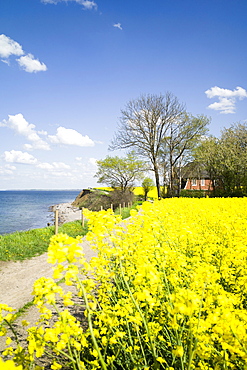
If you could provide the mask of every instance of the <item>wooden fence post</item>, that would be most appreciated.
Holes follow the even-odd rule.
[[[122,212],[121,208],[121,204],[119,204],[119,212],[120,216]]]
[[[111,204],[111,210],[113,210],[113,204]]]
[[[58,210],[55,210],[55,235],[59,234],[58,233]]]
[[[82,223],[82,227],[84,227],[85,222],[84,217],[84,207],[82,207],[81,219]]]
[[[103,210],[103,206],[101,206],[101,212]]]

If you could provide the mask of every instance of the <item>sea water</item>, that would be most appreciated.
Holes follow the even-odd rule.
[[[54,216],[50,209],[51,206],[62,203],[73,202],[81,190],[14,190],[12,191],[0,191],[0,234],[11,233],[17,231],[27,230],[37,228],[41,228],[47,226],[47,223],[51,223]]]

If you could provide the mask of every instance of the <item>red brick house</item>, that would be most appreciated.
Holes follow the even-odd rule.
[[[183,168],[182,173],[182,189],[189,190],[197,190],[212,191],[213,189],[212,181],[210,179],[208,173],[204,170],[201,169],[200,165],[193,163],[189,163]]]
[[[186,181],[185,185],[183,189],[188,190],[202,190],[209,191],[213,190],[212,183],[212,181],[208,178],[187,178]]]

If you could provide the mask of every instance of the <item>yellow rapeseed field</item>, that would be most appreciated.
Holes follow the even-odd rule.
[[[156,187],[152,187],[152,189],[148,192],[148,196],[149,198],[158,199],[157,190],[157,188]],[[140,185],[139,187],[135,187],[133,191],[135,195],[142,195],[144,194],[143,189]]]
[[[154,185],[151,190],[148,193],[148,198],[158,199],[157,193],[157,189]],[[138,187],[134,187],[133,191],[134,195],[144,195],[144,192],[142,187],[140,186],[136,186]],[[96,187],[98,188],[93,188],[95,189],[102,190],[111,191],[114,189],[110,187]],[[161,189],[162,191],[162,186]]]
[[[78,239],[73,239],[62,233],[52,238],[48,254],[49,262],[54,264],[54,279],[39,279],[34,286],[35,302],[41,313],[41,322],[29,330],[28,350],[15,354],[8,337],[5,355],[11,355],[16,364],[26,369],[39,357],[51,355],[51,369],[65,368],[65,361],[73,370],[100,369],[148,370],[161,369],[173,370],[208,369],[247,369],[247,198],[186,199],[182,198],[143,203],[139,212],[133,210],[130,218],[121,222],[120,216],[114,216],[111,210],[98,212],[85,212],[90,224],[87,239],[98,252],[98,257],[93,259],[90,264],[86,263]],[[68,307],[73,304],[72,294],[63,292],[57,281],[63,277],[68,286],[73,285],[77,288],[77,295],[83,298],[88,326],[85,330],[81,324],[69,311]],[[52,315],[50,304],[58,310],[58,319],[50,328],[48,324]],[[57,295],[63,300],[64,308],[57,308]],[[6,320],[6,307],[2,307],[2,323]],[[12,313],[7,313],[10,323]],[[2,324],[2,335],[6,332]]]

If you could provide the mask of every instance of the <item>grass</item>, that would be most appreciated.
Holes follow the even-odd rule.
[[[50,239],[53,234],[54,236],[54,226],[17,232],[10,234],[0,235],[0,261],[20,261],[31,258],[35,256],[40,255],[46,252],[48,248]],[[65,223],[59,227],[59,233],[65,233],[70,236],[75,237],[79,235],[84,235],[87,233],[87,229],[86,222],[84,229],[82,226],[80,221],[75,221],[73,222]]]
[[[122,219],[126,219],[126,218],[130,217],[130,210],[135,209],[137,209],[137,206],[142,204],[143,203],[138,201],[136,202],[130,207],[125,207],[121,208],[121,212]],[[119,215],[120,213],[120,209],[118,208],[116,208],[116,210],[114,212],[115,215]]]
[[[54,233],[54,226],[50,226],[52,227],[47,227],[38,229],[34,229],[26,231],[18,231],[14,233],[10,234],[0,235],[0,261],[22,261],[45,253],[48,249],[50,239]],[[66,223],[59,226],[58,233],[65,233],[73,237],[80,235],[84,236],[87,232],[87,223],[85,223],[85,227],[83,228],[80,220],[72,222]],[[130,210],[136,208],[138,202],[133,204],[131,208],[126,207],[121,209],[121,214],[123,219],[124,219],[130,216]],[[115,214],[119,214],[119,209],[116,209]]]

